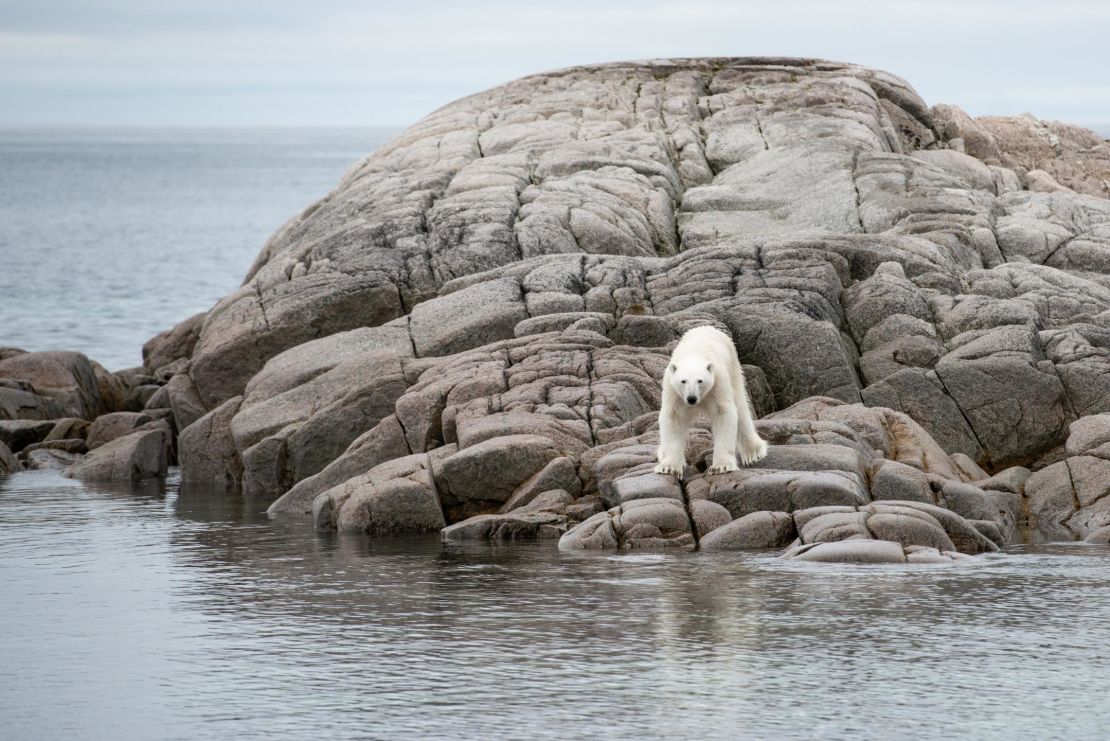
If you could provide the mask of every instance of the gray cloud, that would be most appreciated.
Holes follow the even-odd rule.
[[[832,58],[884,68],[906,77],[929,102],[955,102],[974,114],[1024,112],[1087,124],[1110,122],[1110,65],[1105,40],[1110,37],[1110,6],[1100,2],[1035,3],[980,0],[890,3],[867,0],[839,3],[791,0],[742,4],[720,0],[534,3],[481,0],[466,3],[419,0],[386,3],[333,0],[317,3],[201,0],[54,2],[0,2],[0,124],[407,124],[450,100],[525,74],[580,63],[669,56],[780,54]]]

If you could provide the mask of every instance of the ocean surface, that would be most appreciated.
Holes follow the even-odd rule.
[[[281,225],[334,188],[346,170],[399,132],[394,129],[154,129],[0,129],[0,345],[33,350],[78,350],[113,370],[141,364],[141,344],[157,333],[207,308],[239,286],[268,237]]]
[[[944,566],[845,566],[783,562],[770,553],[703,553],[559,554],[553,543],[449,547],[432,538],[381,540],[314,532],[304,517],[269,519],[220,492],[168,484],[93,487],[39,471],[0,479],[0,737],[7,739],[489,739],[493,738],[900,739],[1105,738],[1110,706],[1110,548],[1078,544],[1012,548],[1004,553]]]
[[[689,553],[560,554],[552,543],[459,547],[442,545],[436,537],[383,540],[315,532],[305,517],[266,518],[263,507],[209,488],[182,486],[175,472],[166,482],[109,486],[75,482],[48,471],[0,476],[0,739],[421,739],[494,738],[903,739],[1106,738],[1110,719],[1110,548],[1075,543],[1012,547],[1001,553],[943,566],[847,566],[787,563],[770,553],[714,554]],[[0,345],[82,350],[111,368],[135,365],[145,339],[210,304],[237,286],[264,240],[279,225],[330,189],[349,166],[388,138],[389,132],[358,130],[4,132],[0,137]]]

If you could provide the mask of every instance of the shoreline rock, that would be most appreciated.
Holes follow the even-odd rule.
[[[312,514],[320,527],[377,533],[442,529],[445,540],[551,537],[576,547],[786,547],[791,534],[801,539],[797,558],[947,562],[971,548],[985,552],[1012,542],[1030,525],[1044,537],[1101,538],[1110,521],[1105,433],[1110,397],[1110,144],[1079,128],[1030,118],[972,118],[954,105],[927,106],[906,81],[878,70],[816,59],[721,58],[599,65],[527,77],[452,103],[427,117],[351,169],[333,192],[282,227],[263,248],[239,290],[146,343],[142,367],[111,374],[80,354],[0,351],[0,420],[21,420],[16,464],[54,465],[84,444],[91,452],[70,471],[94,476],[158,476],[180,456],[185,480],[222,482],[279,513]],[[735,342],[771,454],[761,465],[716,478],[703,475],[708,431],[691,434],[683,482],[651,474],[660,378],[670,347],[685,330],[703,323],[723,329]],[[805,513],[832,506],[827,532],[855,533],[854,540],[806,541]],[[87,431],[57,421],[64,417],[93,423]]]

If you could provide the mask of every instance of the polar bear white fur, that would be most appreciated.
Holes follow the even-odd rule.
[[[699,415],[710,419],[714,445],[710,473],[720,473],[738,470],[736,452],[745,465],[753,464],[767,456],[767,443],[759,437],[754,424],[750,399],[739,360],[731,340],[725,333],[711,326],[700,326],[687,331],[674,349],[663,378],[661,411],[659,417],[660,441],[655,472],[682,476],[686,465],[685,456],[686,435],[691,422]]]

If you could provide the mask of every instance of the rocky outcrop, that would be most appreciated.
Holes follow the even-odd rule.
[[[1032,156],[1033,144],[951,107],[927,108],[905,82],[879,71],[807,60],[741,59],[607,65],[527,78],[445,107],[354,168],[337,190],[279,231],[258,258],[242,288],[205,315],[185,371],[205,411],[241,394],[236,411],[206,416],[182,434],[198,452],[212,439],[221,472],[240,468],[248,495],[277,498],[271,512],[316,512],[321,523],[337,522],[343,485],[391,467],[398,460],[424,460],[420,490],[434,493],[446,523],[483,518],[450,530],[450,539],[575,531],[562,500],[518,513],[549,491],[605,501],[593,521],[622,544],[620,507],[638,500],[713,501],[737,521],[749,515],[895,499],[951,508],[1006,543],[1022,520],[1020,476],[1064,443],[1070,423],[1108,408],[1110,268],[1110,204],[1075,178],[1097,179],[1099,157],[1072,131],[1057,149],[1058,168]],[[619,467],[650,460],[659,377],[671,342],[698,323],[728,331],[737,346],[773,453],[761,468],[709,480],[692,469],[683,485]],[[747,537],[752,543],[778,532],[764,516]],[[1048,172],[1063,188],[1046,190],[1036,171]],[[655,538],[682,540],[668,525]]]
[[[173,430],[185,480],[227,483],[277,513],[312,514],[319,527],[376,533],[442,530],[446,541],[558,538],[562,548],[787,548],[797,560],[944,561],[1011,543],[1027,523],[1070,538],[1101,534],[1100,437],[1087,431],[1110,413],[1110,220],[1106,144],[1082,129],[1028,119],[971,118],[954,106],[927,106],[906,82],[879,70],[816,60],[752,58],[676,60],[577,68],[525,78],[444,106],[353,168],[335,190],[280,229],[264,248],[238,291],[146,344],[143,368],[108,375],[72,357],[0,358],[0,418],[34,420],[141,412]],[[704,323],[726,331],[737,347],[770,455],[756,466],[720,476],[705,476],[706,430],[690,435],[684,480],[652,474],[660,381],[670,348],[685,330]],[[799,521],[830,507],[819,532]]]
[[[3,401],[0,413],[0,419],[52,419],[69,416],[90,420],[104,412],[116,411],[109,399],[102,399],[100,380],[92,362],[82,354],[71,352],[39,352],[31,353],[17,352],[0,361],[0,379]]]
[[[1068,539],[1089,537],[1110,525],[1110,413],[1084,417],[1071,424],[1062,459],[1034,472],[1024,481],[1023,492],[1027,500],[1030,519],[1038,535],[1046,539]]]
[[[622,508],[644,501],[663,502],[686,511],[696,530],[687,527],[690,544],[674,533],[668,508],[643,510],[633,524],[657,527],[664,542],[692,545],[695,530],[701,550],[781,549],[795,541],[791,558],[814,544],[851,539],[895,542],[899,547],[897,561],[906,562],[908,548],[937,550],[936,559],[953,560],[949,552],[971,554],[992,551],[1011,542],[1022,518],[1021,495],[1010,490],[1021,474],[1014,468],[992,480],[969,481],[983,472],[961,466],[958,458],[946,454],[925,430],[904,414],[821,397],[806,400],[758,421],[759,433],[772,444],[765,460],[730,474],[706,475],[707,456],[711,455],[711,437],[706,429],[692,435],[686,454],[692,464],[683,480],[653,474],[657,430],[590,451],[595,483],[603,500],[616,507],[569,529],[559,542],[562,549],[637,547],[637,537],[622,535]],[[804,560],[854,560],[839,546]],[[706,506],[719,514],[710,521],[703,521]]]
[[[1074,192],[1106,198],[1110,197],[1110,143],[1092,131],[1057,121],[1041,121],[1029,114],[1015,117],[981,117],[973,119],[956,106],[940,105],[932,109],[936,128],[957,148],[989,165],[1000,166],[1014,172],[1031,191]]]

